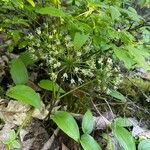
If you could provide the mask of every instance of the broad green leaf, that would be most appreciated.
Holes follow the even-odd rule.
[[[19,57],[25,65],[26,66],[33,64],[37,61],[33,58],[31,53],[27,51],[26,51],[22,53],[21,53]]]
[[[33,0],[27,0],[34,8],[35,6],[35,4]]]
[[[93,137],[88,134],[85,134],[81,136],[81,138],[80,142],[84,150],[101,150],[101,148],[99,144],[95,141]]]
[[[133,36],[133,35],[128,32],[124,30],[123,30],[117,34],[119,35],[119,36],[123,43],[127,45],[128,44],[133,44],[133,43],[135,40]]]
[[[133,12],[133,8],[132,10],[130,6],[129,9],[124,9],[120,8],[120,11],[123,12],[121,13],[129,16],[127,17],[134,21],[139,22],[141,18],[142,19],[143,18],[136,13],[135,12],[134,10]]]
[[[118,20],[121,15],[120,11],[118,10],[119,9],[113,6],[110,6],[110,10],[111,16],[113,20]]]
[[[139,66],[144,68],[150,70],[150,66],[148,64],[145,59],[145,57],[149,57],[150,55],[145,49],[139,49],[132,46],[126,46],[126,48],[129,52],[131,56],[132,54],[133,58],[138,65]]]
[[[88,110],[83,117],[82,124],[82,131],[85,133],[90,134],[92,132],[94,124],[93,117],[93,116],[90,110]]]
[[[38,85],[42,88],[47,90],[52,91],[63,93],[65,93],[65,91],[56,83],[52,81],[48,80],[41,80]]]
[[[115,54],[118,58],[119,59],[124,62],[125,67],[128,69],[129,69],[134,65],[135,61],[133,61],[133,60],[130,56],[127,51],[122,49],[116,49],[118,48],[114,49],[114,52]]]
[[[139,3],[143,8],[144,4],[145,6],[146,0],[140,0]]]
[[[119,92],[115,90],[111,90],[109,94],[111,96],[119,100],[121,101],[119,102],[126,102],[126,100],[125,96],[124,96]]]
[[[24,6],[24,4],[23,0],[11,0],[11,1],[14,5],[15,6],[21,8],[25,7]]]
[[[16,149],[20,149],[21,147],[20,143],[19,142],[15,140],[12,145],[12,147]]]
[[[112,127],[113,133],[117,139],[119,143],[124,149],[125,150],[136,150],[136,148],[135,144],[134,139],[128,130],[123,127],[118,126],[114,124]]]
[[[80,29],[83,33],[84,31],[87,32],[92,32],[92,29],[87,23],[79,21],[80,20],[74,20],[77,22],[75,22],[77,25],[79,30]]]
[[[19,18],[14,16],[13,18],[9,19],[4,19],[3,21],[8,24],[21,25],[29,27],[28,20]],[[17,32],[19,32],[18,29]]]
[[[15,87],[11,87],[6,93],[6,95],[12,98],[22,102],[26,104],[28,104],[35,107],[36,108],[40,109],[41,107],[41,100],[39,94],[37,93],[31,88],[27,86],[23,85],[16,85]]]
[[[16,139],[16,133],[14,129],[12,129],[9,134],[8,139],[5,140],[4,143],[5,144],[9,145],[11,143]]]
[[[26,84],[28,81],[28,75],[27,70],[24,64],[20,58],[19,58],[12,60],[10,68],[10,73],[13,80],[15,84]]]
[[[150,150],[150,139],[146,139],[141,141],[140,142],[138,146],[138,150]]]
[[[53,7],[41,7],[43,8],[39,8],[36,12],[42,14],[49,15],[57,17],[62,17],[66,16],[65,12],[61,9],[60,9]]]
[[[59,5],[61,3],[60,0],[51,0],[52,3],[56,5]]]
[[[114,120],[114,124],[118,126],[127,127],[132,126],[132,124],[129,120],[128,118],[124,118],[119,117],[115,119]]]
[[[78,50],[85,44],[89,37],[89,36],[87,33],[86,35],[82,33],[82,34],[78,32],[75,34],[74,41],[74,49],[77,50]]]
[[[65,132],[66,134],[77,142],[79,142],[80,136],[79,129],[77,124],[75,120],[71,114],[67,112],[61,111],[59,111],[55,113],[51,118],[58,126],[63,132],[64,130],[64,134]]]

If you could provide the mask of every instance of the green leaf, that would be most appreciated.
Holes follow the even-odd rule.
[[[15,84],[26,84],[28,81],[28,75],[27,70],[24,64],[20,58],[18,58],[13,60],[12,60],[10,68],[10,73]]]
[[[31,53],[27,51],[26,51],[22,53],[21,53],[19,57],[25,65],[26,66],[33,64],[37,61],[33,58]]]
[[[118,126],[127,127],[133,126],[132,125],[132,124],[129,120],[128,118],[123,118],[119,117],[115,119],[114,120],[114,124]]]
[[[111,90],[109,94],[111,96],[121,101],[122,102],[126,102],[126,97],[124,96],[119,92],[115,90]]]
[[[140,0],[139,3],[143,8],[144,4],[145,6],[146,0]]]
[[[119,59],[124,62],[126,68],[129,69],[134,65],[135,61],[133,61],[133,60],[130,56],[126,50],[122,49],[115,48],[114,51],[115,54],[118,58]]]
[[[130,54],[131,56],[132,54],[133,58],[138,65],[139,66],[144,68],[150,70],[150,67],[146,61],[145,58],[150,56],[150,54],[144,49],[139,49],[132,46],[126,46],[126,50],[127,48]]]
[[[101,148],[97,142],[95,141],[93,137],[88,134],[85,134],[81,136],[81,138],[80,142],[84,150],[101,150]]]
[[[12,129],[9,134],[8,139],[7,138],[4,142],[4,144],[8,145],[13,142],[16,138],[16,133],[14,129]]]
[[[12,145],[12,147],[16,149],[20,149],[21,147],[20,143],[19,142],[15,140]]]
[[[77,124],[75,120],[71,114],[67,112],[61,111],[56,112],[54,115],[53,115],[51,119],[55,122],[62,131],[64,131],[65,134],[66,132],[66,134],[77,142],[79,142],[80,136],[79,129]]]
[[[65,93],[65,91],[56,83],[52,81],[48,80],[41,80],[38,85],[42,88],[47,90],[52,91],[63,93]]]
[[[35,6],[35,4],[33,0],[27,0],[34,8]]]
[[[127,45],[129,44],[133,44],[133,43],[135,40],[133,36],[133,35],[128,32],[124,30],[123,30],[117,34],[119,35],[119,36],[123,43]]]
[[[118,126],[115,125],[115,123],[112,127],[113,132],[119,143],[124,149],[125,150],[136,150],[136,148],[134,140],[132,136],[128,130],[122,127]]]
[[[120,11],[118,10],[119,9],[113,6],[110,6],[110,10],[111,16],[113,20],[118,20],[121,15]]]
[[[75,34],[74,41],[74,49],[77,50],[78,50],[85,44],[89,37],[89,36],[87,33],[86,35],[82,33],[82,34],[78,32]]]
[[[140,142],[138,146],[138,150],[150,150],[150,139],[146,139],[141,141]]]
[[[6,95],[17,100],[22,102],[26,104],[28,104],[35,107],[36,108],[40,109],[41,107],[41,100],[39,94],[37,93],[31,88],[27,86],[23,85],[16,85],[15,87],[11,87],[6,93]]]
[[[51,2],[57,6],[58,5],[61,3],[60,0],[51,0]]]
[[[24,4],[23,0],[11,0],[11,1],[14,5],[15,6],[21,8],[25,7],[24,6]]]
[[[62,17],[66,16],[66,13],[61,9],[60,9],[53,7],[41,7],[43,8],[39,8],[36,12],[44,15],[49,15],[57,17]]]
[[[82,131],[85,133],[90,134],[92,132],[94,124],[93,117],[93,116],[90,110],[88,110],[83,117],[82,124]]]

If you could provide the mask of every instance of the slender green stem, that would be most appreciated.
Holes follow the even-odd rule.
[[[23,127],[27,125],[27,124],[30,120],[34,111],[34,108],[31,108],[28,113],[23,122],[19,128],[16,134],[18,137],[18,135]]]
[[[77,87],[73,89],[61,96],[58,98],[60,99],[75,91],[78,89],[79,89],[97,80],[98,79],[93,79],[95,80],[92,80],[88,82],[84,83],[86,84],[82,84],[82,85]]]
[[[10,150],[10,145],[6,145],[6,150]]]

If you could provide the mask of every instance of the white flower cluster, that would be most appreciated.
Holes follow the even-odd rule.
[[[69,34],[67,31],[63,31],[63,30],[58,31],[54,28],[49,31],[48,29],[48,25],[44,25],[46,29],[47,30],[41,30],[41,28],[37,28],[35,32],[35,35],[31,34],[29,34],[27,38],[30,44],[28,48],[31,54],[32,52],[33,58],[35,58],[44,59],[50,71],[49,73],[51,77],[52,80],[56,80],[58,76],[64,81],[71,82],[69,83],[73,85],[76,84],[82,84],[85,80],[94,78],[98,76],[99,80],[99,85],[100,85],[104,82],[101,80],[106,80],[105,84],[111,82],[114,86],[114,88],[118,87],[118,86],[121,81],[120,76],[117,76],[113,74],[117,72],[119,72],[118,68],[114,68],[113,66],[113,62],[111,58],[107,58],[107,60],[104,56],[100,56],[100,58],[97,58],[97,55],[92,55],[90,54],[94,51],[94,47],[89,39],[86,43],[80,50],[76,51],[74,49],[73,39]],[[87,57],[85,56],[91,56],[89,57],[85,58]],[[104,74],[103,78],[102,74]]]

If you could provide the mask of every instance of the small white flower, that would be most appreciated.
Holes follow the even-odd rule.
[[[58,31],[54,29],[53,32],[54,34]]]
[[[80,57],[82,55],[81,52],[77,52],[77,56]]]
[[[40,35],[41,34],[41,30],[39,29],[38,28],[36,32],[38,32],[36,33]]]
[[[64,73],[63,76],[64,79],[68,79],[68,77],[67,73]]]
[[[51,48],[54,50],[56,50],[55,44],[54,46],[53,44]]]
[[[52,64],[54,60],[52,57],[49,61],[50,64]]]
[[[71,38],[68,34],[65,38],[66,41],[70,41],[71,39]]]
[[[52,80],[56,80],[57,79],[57,75],[53,72],[51,74],[51,78]]]
[[[56,68],[58,67],[57,64],[54,64],[53,67]]]
[[[75,67],[74,71],[77,73],[78,73],[79,69],[78,67]]]
[[[49,48],[51,48],[51,45],[49,44],[46,46]]]
[[[30,36],[28,36],[30,40],[34,38],[35,37],[31,34],[28,35]]]
[[[58,55],[59,53],[60,52],[56,51],[55,50],[54,55]]]
[[[59,40],[57,42],[56,40],[56,45],[60,45],[61,44]]]
[[[118,70],[115,66],[114,71],[117,72],[118,72]]]
[[[85,82],[80,78],[78,78],[78,82],[81,83]]]
[[[54,37],[51,35],[49,35],[49,39],[52,39]]]
[[[40,45],[41,44],[37,43],[37,47],[40,47]]]
[[[103,62],[103,58],[100,58],[98,61],[99,65],[100,64]]]
[[[108,94],[108,96],[111,92],[111,90],[109,89],[107,89],[106,94]]]
[[[107,61],[108,64],[112,64],[112,59],[110,58],[108,58]]]
[[[44,23],[45,28],[48,28],[48,24]]]
[[[82,69],[82,73],[85,75],[87,75],[87,71],[84,69]]]
[[[89,72],[88,75],[90,77],[94,77],[94,74],[91,72]]]
[[[66,42],[66,47],[71,48],[69,47],[73,47],[73,43],[72,42],[68,42],[67,44]]]
[[[119,30],[118,28],[118,32],[121,32],[120,28]]]
[[[59,61],[57,64],[57,67],[60,67],[61,65],[61,63]]]
[[[73,79],[71,79],[71,84],[74,84],[75,82],[75,80]]]
[[[90,51],[90,46],[86,46],[84,47],[85,51]]]

